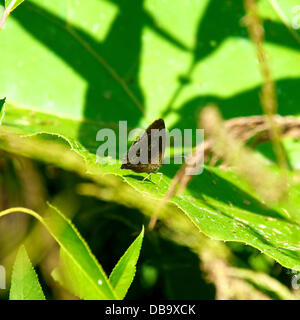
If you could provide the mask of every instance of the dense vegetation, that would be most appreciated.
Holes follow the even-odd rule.
[[[300,268],[300,122],[299,118],[300,84],[300,10],[298,0],[165,0],[1,0],[0,43],[0,263],[6,270],[6,290],[0,289],[0,298],[5,299],[131,299],[298,299],[297,272]],[[161,166],[163,177],[153,174],[150,180],[141,181],[147,175],[120,169],[120,161],[97,162],[96,151],[101,143],[95,139],[99,129],[110,128],[118,132],[119,121],[127,121],[128,129],[145,128],[157,118],[163,118],[168,130],[205,128],[205,165],[202,174],[186,177],[181,166],[173,163]],[[189,155],[197,162],[197,145]],[[167,154],[182,154],[171,145]]]

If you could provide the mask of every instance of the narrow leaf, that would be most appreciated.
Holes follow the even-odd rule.
[[[61,246],[61,259],[59,268],[53,273],[55,279],[56,279],[67,289],[82,299],[117,299],[109,283],[105,273],[91,252],[88,246],[70,221],[68,221],[55,207],[50,206],[49,214],[44,219],[44,223],[53,236]]]
[[[76,277],[80,277],[80,280],[72,279],[74,282],[74,286],[79,282],[85,284],[85,290],[81,295],[78,290],[75,292],[71,292],[83,299],[117,299],[117,296],[110,284],[105,273],[100,265],[79,233],[69,220],[64,217],[57,209],[49,204],[49,209],[45,216],[41,217],[40,215],[29,209],[23,208],[11,208],[0,212],[0,217],[15,212],[21,212],[29,214],[33,216],[41,222],[58,243],[66,258],[64,259],[68,263],[67,267],[64,271],[63,275],[68,279],[74,274],[73,269],[77,271]],[[71,289],[67,285],[66,289]]]
[[[109,278],[110,282],[116,291],[118,296],[122,299],[124,298],[134,278],[136,270],[136,266],[139,256],[143,240],[144,234],[144,227],[140,234],[127,250],[116,265],[111,274]]]
[[[14,265],[12,275],[12,280],[10,292],[10,300],[46,300],[44,295],[41,287],[39,283],[38,278],[33,268],[24,246],[22,245],[18,251]]]

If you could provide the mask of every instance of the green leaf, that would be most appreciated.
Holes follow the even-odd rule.
[[[116,299],[117,297],[108,280],[106,275],[101,266],[91,252],[88,246],[82,238],[79,233],[69,220],[66,219],[56,208],[50,205],[46,215],[42,217],[31,210],[23,208],[14,208],[5,210],[0,213],[0,217],[13,212],[23,212],[32,215],[42,223],[58,243],[63,253],[62,265],[66,261],[70,270],[64,270],[64,274],[67,278],[76,271],[76,274],[80,279],[73,279],[75,285],[82,286],[84,282],[85,288],[83,292],[80,291],[81,287],[75,289],[73,293],[83,299]]]
[[[45,298],[41,287],[39,283],[38,278],[33,268],[24,246],[23,245],[19,248],[13,268],[11,284],[10,295],[10,300],[45,300]]]
[[[62,286],[76,296],[82,299],[90,300],[105,299],[104,296],[99,295],[99,287],[103,286],[103,281],[100,277],[91,281],[92,274],[88,274],[82,271],[82,269],[68,254],[65,249],[60,249],[60,263],[58,267],[52,271],[52,277]],[[96,282],[96,286],[94,285]]]
[[[12,3],[13,2],[15,3],[12,6],[10,11],[12,11],[23,2],[25,1],[23,0],[5,0],[5,8],[8,8]]]
[[[156,118],[163,117],[169,130],[176,128],[196,128],[196,114],[208,103],[218,104],[225,119],[262,113],[259,98],[262,81],[253,47],[241,22],[245,14],[242,1],[218,2],[214,1],[180,0],[127,2],[123,1],[78,1],[70,4],[57,0],[43,2],[35,0],[25,2],[7,23],[7,27],[1,31],[0,46],[7,49],[0,51],[0,59],[5,62],[0,71],[0,95],[7,96],[6,111],[2,122],[1,145],[3,149],[51,162],[70,170],[74,170],[110,188],[110,194],[115,194],[114,201],[124,202],[129,193],[122,193],[121,178],[134,192],[135,206],[139,208],[146,202],[154,206],[166,193],[177,168],[171,165],[161,167],[164,177],[158,187],[158,177],[153,176],[153,183],[139,181],[139,175],[119,168],[121,163],[102,165],[96,162],[96,151],[101,142],[96,142],[96,132],[103,127],[118,129],[118,120],[128,120],[128,128],[145,127]],[[271,205],[267,204],[233,172],[221,170],[207,166],[202,175],[195,177],[183,195],[175,197],[171,202],[181,209],[200,231],[212,238],[227,241],[238,241],[255,247],[288,268],[300,268],[300,232],[298,224],[300,217],[300,184],[291,180],[288,201]],[[264,22],[266,39],[265,48],[272,65],[272,75],[276,83],[279,111],[283,115],[299,115],[300,54],[299,50],[298,31],[291,33],[268,1],[262,1],[260,12]],[[57,151],[30,144],[23,135],[46,135],[59,144],[65,143],[73,153],[73,157],[79,157],[86,163],[84,168]],[[285,12],[291,12],[295,0],[277,2]],[[274,170],[274,175],[278,175],[278,170]],[[20,135],[19,139],[11,133]]]
[[[116,297],[102,268],[98,263],[96,259],[91,252],[87,245],[73,225],[54,207],[50,206],[49,214],[43,219],[46,226],[56,240],[60,244],[61,250],[61,266],[54,272],[54,276],[60,274],[59,278],[57,277],[63,286],[82,299],[115,299]]]
[[[122,299],[124,298],[134,278],[136,270],[136,266],[139,256],[143,240],[144,234],[144,227],[140,234],[127,250],[118,262],[110,275],[109,280],[116,292],[118,296]]]

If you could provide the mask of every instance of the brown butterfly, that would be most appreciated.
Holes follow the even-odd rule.
[[[158,119],[151,124],[146,130],[144,134],[136,141],[132,145],[129,149],[125,158],[122,163],[121,169],[128,169],[138,173],[145,172],[149,174],[143,180],[143,181],[150,177],[152,173],[156,171],[161,167],[164,155],[165,149],[165,124],[163,119]]]

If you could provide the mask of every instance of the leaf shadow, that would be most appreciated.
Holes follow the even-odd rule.
[[[269,239],[265,237],[253,227],[249,226],[249,224],[244,223],[240,221],[238,222],[245,227],[248,231],[250,233],[262,243],[277,250],[278,251],[282,254],[287,256],[296,261],[300,261],[300,254],[290,249],[286,249],[273,244]],[[233,219],[232,216],[231,216],[224,211],[221,210],[222,215],[223,215],[229,218],[229,219]],[[216,210],[214,211],[220,210],[214,206],[210,206],[212,210]],[[271,254],[267,252],[267,251],[263,251],[264,254]],[[288,220],[289,223],[296,224],[293,222]],[[280,220],[285,220],[286,222],[286,219],[282,219]]]
[[[42,7],[32,2],[26,2],[15,11],[13,16],[24,29],[31,33],[34,37],[58,56],[88,83],[85,98],[85,105],[83,109],[83,120],[77,137],[83,146],[94,154],[99,143],[95,142],[97,130],[112,125],[116,130],[119,120],[127,120],[128,127],[135,128],[144,114],[144,97],[138,79],[142,46],[142,31],[146,25],[153,29],[168,41],[179,47],[184,48],[175,38],[157,26],[155,22],[143,7],[143,1],[134,0],[129,2],[121,1],[110,1],[119,7],[119,13],[111,26],[108,34],[103,42],[99,42],[89,34],[77,27],[68,25],[65,20],[49,12]],[[61,70],[56,70],[57,76],[60,76]],[[63,107],[72,109],[72,105]]]
[[[201,175],[195,176],[191,181],[188,188],[189,192],[194,198],[202,201],[210,207],[213,203],[207,199],[213,199],[220,203],[222,203],[226,206],[234,207],[263,216],[272,217],[293,223],[293,221],[289,221],[284,215],[258,200],[238,186],[213,172],[205,168]]]
[[[141,63],[143,29],[147,27],[151,29],[167,42],[184,51],[190,51],[170,33],[156,23],[155,18],[145,9],[144,1],[138,0],[126,1],[106,0],[118,8],[117,14],[112,23],[106,37],[103,41],[98,41],[89,34],[74,25],[68,25],[67,21],[49,12],[35,3],[29,1],[25,2],[14,12],[13,17],[29,32],[39,41],[52,51],[83,78],[88,84],[85,97],[85,103],[83,116],[84,120],[78,133],[78,139],[89,151],[95,153],[98,144],[90,139],[104,126],[108,126],[112,123],[117,124],[119,120],[128,120],[128,126],[134,128],[144,116],[144,108],[145,98],[139,82],[139,78]],[[186,74],[182,76],[182,82],[165,108],[164,117],[172,110],[173,103],[178,95],[185,86],[193,69],[201,60],[214,53],[223,42],[230,37],[248,38],[247,30],[240,23],[245,14],[242,1],[227,1],[220,3],[210,1],[198,25],[194,48],[191,53],[193,57],[191,65]],[[264,21],[266,41],[296,49],[299,49],[299,45],[283,24],[268,20]],[[193,114],[194,105],[202,102],[194,99],[182,106],[180,113],[182,119],[185,123],[186,116]],[[140,107],[137,106],[122,86],[123,83],[140,103]],[[109,71],[111,68],[117,75],[122,83],[118,82]],[[218,28],[215,27],[214,21],[218,21]],[[260,104],[255,100],[255,108]],[[194,123],[187,128],[196,127]],[[198,98],[207,100],[212,97]],[[243,111],[235,113],[241,115]],[[179,128],[184,127],[182,122]],[[59,69],[56,76],[60,75]],[[65,106],[71,109],[73,106]]]
[[[181,75],[178,80],[180,84],[169,101],[168,105],[164,109],[163,116],[167,116],[173,109],[174,103],[190,80],[192,74],[199,62],[208,57],[218,50],[221,45],[229,38],[246,39],[250,41],[247,30],[242,21],[246,14],[243,4],[243,1],[235,1],[229,0],[221,3],[216,1],[210,1],[199,24],[196,37],[196,44],[193,51],[193,59],[189,68],[186,73]],[[299,36],[297,40],[293,37],[287,27],[284,24],[268,19],[263,20],[263,25],[265,33],[265,42],[282,46],[296,50],[300,50],[300,32],[296,31]],[[242,116],[243,113],[240,107],[241,113],[237,113],[237,116]],[[255,106],[256,109],[259,105],[259,101]],[[217,25],[212,26],[213,23],[217,23]]]
[[[198,96],[184,103],[177,111],[178,119],[174,124],[170,130],[173,128],[196,128],[196,121],[202,109],[209,104],[216,104],[219,108],[222,115],[225,120],[236,117],[250,116],[263,114],[259,97],[261,89],[261,85],[245,92],[240,93],[228,98],[222,98],[214,96]],[[300,94],[299,90],[300,84],[300,78],[291,78],[287,79],[283,79],[276,82],[278,105],[278,113],[284,116],[289,115],[299,115],[300,112],[299,107]]]
[[[148,183],[155,184],[152,180],[148,178],[145,180],[144,181],[144,176],[140,176],[139,174],[133,175],[135,174],[127,174],[122,176],[125,177],[130,178],[135,180],[140,181],[143,183],[147,184]]]

